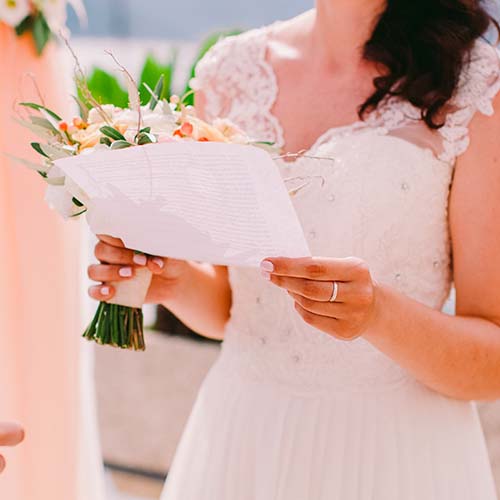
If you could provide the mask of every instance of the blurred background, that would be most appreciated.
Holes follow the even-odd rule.
[[[190,332],[165,311],[150,307],[146,311],[147,322],[150,327],[147,336],[148,350],[143,354],[85,344],[84,350],[91,350],[89,369],[83,376],[95,379],[99,434],[105,471],[106,500],[149,500],[158,499],[181,433],[194,401],[199,386],[218,354],[220,344],[200,338]],[[249,2],[222,0],[186,0],[179,2],[160,0],[85,0],[88,17],[88,26],[81,26],[74,13],[70,12],[69,27],[72,33],[72,46],[88,75],[90,88],[103,101],[126,105],[127,98],[124,84],[114,63],[104,51],[109,49],[138,81],[147,81],[152,87],[161,73],[170,85],[170,92],[183,93],[190,79],[195,62],[222,33],[233,33],[264,25],[279,19],[287,19],[313,6],[313,0],[256,0]],[[498,404],[479,405],[499,486],[500,482],[500,409]],[[80,235],[84,252],[79,264],[83,270],[92,257],[93,240]],[[83,323],[89,320],[95,306],[84,295],[85,286],[77,286],[74,293],[80,293],[85,312]],[[92,385],[85,398],[91,411],[94,397]],[[453,313],[453,296],[447,306],[447,312]],[[87,229],[81,224],[80,231],[85,233]],[[4,500],[19,500],[20,496]]]
[[[106,467],[106,483],[109,500],[158,499],[178,441],[200,384],[218,354],[219,345],[192,334],[166,312],[151,309],[147,311],[148,323],[155,327],[148,332],[148,350],[143,354],[123,352],[105,348],[95,348],[96,387],[102,451]],[[88,28],[81,28],[74,15],[69,19],[74,49],[89,74],[91,89],[105,101],[127,99],[125,89],[114,64],[103,51],[108,48],[136,78],[154,83],[162,70],[170,77],[171,91],[182,94],[188,82],[194,63],[221,34],[241,31],[291,17],[312,7],[314,0],[256,0],[246,3],[226,0],[169,2],[162,0],[85,0],[89,19]]]
[[[96,349],[96,366],[99,421],[104,459],[108,470],[107,483],[112,499],[156,499],[159,495],[179,438],[202,379],[217,356],[219,348],[217,343],[204,340],[191,334],[164,311],[149,311],[148,318],[155,329],[149,332],[149,348],[145,354],[124,353],[109,349]],[[312,7],[314,0],[254,0],[250,2],[236,2],[227,0],[168,2],[157,0],[142,2],[135,0],[86,0],[90,24],[87,29],[80,28],[74,18],[70,20],[74,47],[89,73],[96,92],[106,93],[116,84],[95,67],[116,75],[112,61],[102,51],[109,48],[133,74],[147,79],[148,55],[150,64],[171,71],[172,92],[182,93],[194,62],[220,34],[262,26],[278,19],[286,19]],[[500,411],[497,405],[482,405],[481,410],[500,486]],[[446,310],[453,314],[453,297]],[[112,100],[117,95],[105,95]],[[121,98],[126,99],[124,89]]]

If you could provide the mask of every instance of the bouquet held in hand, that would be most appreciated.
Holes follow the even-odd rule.
[[[46,198],[50,205],[67,218],[74,218],[86,213],[87,196],[85,192],[80,192],[54,163],[58,160],[81,155],[91,155],[101,151],[112,151],[157,144],[184,141],[253,144],[265,147],[270,145],[254,143],[237,127],[227,120],[219,119],[210,124],[199,118],[194,107],[183,105],[184,99],[174,96],[168,100],[160,98],[163,94],[163,76],[154,89],[148,88],[152,98],[147,106],[141,106],[137,86],[130,75],[121,67],[127,79],[129,90],[129,108],[124,109],[109,105],[100,105],[89,92],[81,69],[77,66],[77,82],[81,98],[77,99],[80,106],[80,115],[68,121],[40,103],[20,103],[26,112],[20,122],[41,137],[41,141],[30,144],[41,157],[42,165],[20,160],[24,165],[38,171],[48,184]],[[102,344],[128,349],[145,350],[142,308],[153,276],[147,268],[138,269],[133,279],[115,284],[116,294],[110,302],[101,302],[93,319],[84,333],[84,337]]]

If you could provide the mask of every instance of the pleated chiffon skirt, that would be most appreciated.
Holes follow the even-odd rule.
[[[410,379],[398,386],[375,392],[334,393],[319,397],[296,394],[279,385],[251,379],[230,368],[233,364],[224,359],[232,355],[224,350],[203,383],[188,421],[167,479],[161,500],[496,500],[496,494],[487,452],[475,405],[446,398]]]

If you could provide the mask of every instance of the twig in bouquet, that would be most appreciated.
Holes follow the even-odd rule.
[[[296,176],[283,179],[285,183],[301,180],[299,181],[306,181],[297,187],[289,190],[289,195],[294,196],[303,189],[309,186],[314,179],[320,179],[321,187],[324,187],[326,180],[323,176],[319,175],[312,176]]]
[[[297,176],[286,178],[285,177],[284,182],[290,182],[299,180],[303,181],[307,181],[309,183],[314,179],[320,179],[321,183],[321,187],[325,187],[324,186],[326,182],[326,178],[320,175],[315,175],[313,176]]]
[[[94,97],[88,87],[87,80],[85,73],[82,67],[76,54],[70,44],[68,40],[61,31],[60,36],[63,41],[71,54],[75,64],[75,81],[78,89],[86,100],[97,110],[103,120],[108,124],[110,124],[110,120],[109,117],[104,110],[101,105]]]
[[[292,159],[307,158],[312,159],[325,160],[330,161],[334,163],[335,159],[331,157],[306,154],[308,150],[302,150],[296,153],[285,153],[281,155],[274,157],[273,160],[288,159]]]
[[[29,119],[29,113],[26,107],[24,107],[20,104],[30,99],[26,99],[22,91],[25,87],[25,78],[29,78],[37,94],[39,100],[42,105],[45,106],[45,101],[38,85],[34,74],[30,72],[25,72],[27,73],[22,74],[19,80],[18,88],[21,89],[21,95],[12,102],[12,111],[15,116],[20,120],[24,122]]]
[[[26,77],[30,79],[37,94],[38,98],[40,102],[43,106],[46,106],[45,100],[43,96],[40,88],[34,74],[30,72],[29,72],[25,74]]]
[[[141,130],[142,119],[140,97],[137,84],[134,79],[130,73],[117,59],[111,51],[105,49],[105,53],[111,57],[115,63],[120,69],[124,74],[126,78],[129,95],[129,104],[131,109],[137,111],[138,115],[138,120],[137,133]]]

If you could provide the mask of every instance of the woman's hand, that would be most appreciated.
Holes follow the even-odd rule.
[[[295,301],[295,307],[306,323],[333,336],[343,340],[352,340],[363,335],[373,324],[377,315],[377,287],[365,262],[356,258],[335,259],[331,258],[270,258],[263,261],[261,265],[262,276],[276,285],[286,290]],[[338,283],[338,293],[335,302],[329,302],[334,294],[334,282]]]
[[[0,423],[0,446],[16,446],[24,440],[24,431],[22,427],[17,424],[13,423]],[[6,464],[5,458],[0,454],[0,473],[2,473],[5,468]]]
[[[109,236],[99,235],[99,241],[95,248],[95,255],[101,263],[89,266],[88,273],[90,279],[102,283],[89,289],[89,294],[94,300],[107,301],[111,299],[116,292],[110,282],[118,282],[133,279],[136,268],[147,266],[153,274],[153,279],[146,298],[146,302],[159,304],[165,302],[173,292],[175,286],[188,267],[187,261],[158,257],[148,257],[143,254],[136,253],[132,250],[125,248],[121,240]]]

